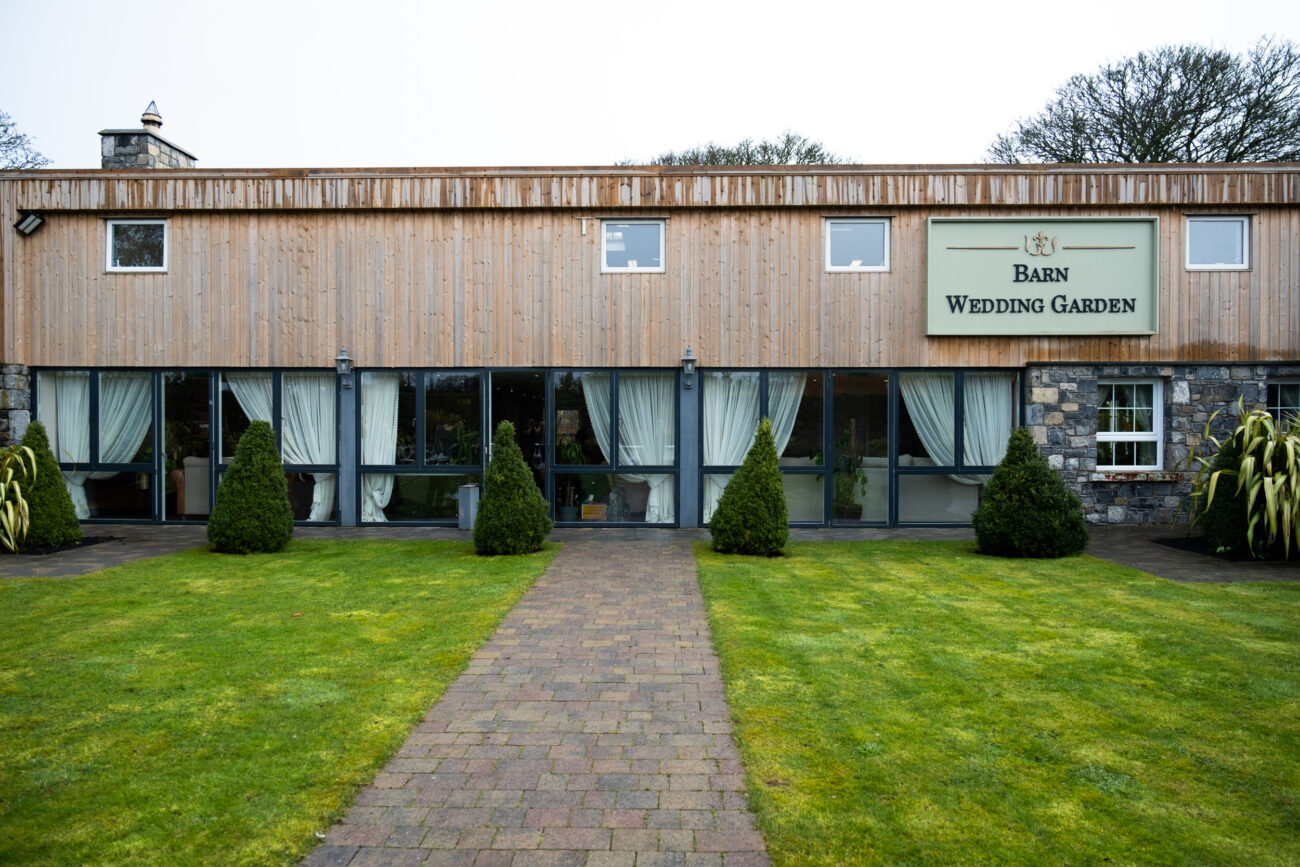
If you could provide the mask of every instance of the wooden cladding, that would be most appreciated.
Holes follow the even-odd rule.
[[[1192,205],[1240,206],[1300,203],[1300,168],[1293,164],[1225,164],[1177,166],[975,166],[905,167],[819,166],[796,171],[789,167],[629,167],[573,169],[271,170],[40,171],[7,173],[6,214],[13,208],[54,211],[169,212],[192,210],[509,209],[744,208],[1065,207]]]
[[[1184,207],[1035,207],[1037,216],[1153,215],[1159,218],[1159,333],[1150,337],[926,338],[924,306],[926,219],[931,216],[1026,216],[1023,209],[953,207],[867,208],[721,207],[667,208],[665,274],[601,274],[599,211],[550,208],[201,209],[208,193],[220,199],[230,177],[187,178],[170,170],[166,179],[124,180],[116,175],[52,179],[41,194],[70,207],[78,195],[118,190],[89,210],[49,211],[47,224],[29,238],[3,233],[4,361],[46,366],[241,366],[328,367],[344,345],[360,367],[433,366],[677,366],[686,346],[693,345],[701,366],[792,367],[1011,366],[1050,361],[1116,363],[1271,361],[1300,359],[1300,207],[1200,207],[1197,212],[1250,212],[1252,247],[1249,271],[1191,272],[1183,266]],[[104,270],[105,220],[121,193],[134,213],[168,217],[171,256],[167,273],[109,273]],[[872,273],[826,273],[823,254],[825,215],[868,213],[892,216],[890,271]],[[242,179],[234,185],[259,199],[296,198],[320,178]],[[1253,184],[1293,184],[1295,176],[1247,169],[1208,174],[1245,195]],[[366,176],[334,180],[372,184],[375,196],[434,178]],[[7,216],[37,181],[0,182]],[[1202,176],[1150,172],[1165,196]],[[728,179],[758,191],[792,176],[760,174]],[[1070,182],[1116,190],[1118,174],[1070,176]],[[154,195],[179,191],[194,211],[159,208]],[[655,177],[656,182],[693,183],[689,175]]]

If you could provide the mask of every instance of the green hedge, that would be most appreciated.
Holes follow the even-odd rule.
[[[83,534],[61,471],[50,448],[47,433],[41,422],[32,422],[28,427],[21,444],[32,449],[36,460],[36,476],[24,483],[23,489],[29,512],[29,530],[22,544],[22,548],[37,548],[56,547],[78,543],[82,540]]]
[[[287,483],[271,425],[264,421],[253,421],[238,442],[233,460],[221,480],[207,530],[207,536],[218,552],[242,554],[279,551],[289,542],[293,532],[293,517],[287,494]]]
[[[781,556],[789,536],[788,509],[770,420],[764,418],[759,425],[755,439],[743,463],[725,488],[709,521],[713,549],[719,552],[767,556]]]
[[[553,524],[548,514],[548,506],[515,440],[514,424],[504,421],[499,424],[493,437],[492,456],[484,475],[483,488],[474,525],[473,537],[476,551],[481,555],[523,554],[539,550]]]
[[[1089,534],[1079,497],[1067,488],[1064,481],[1039,452],[1028,430],[1020,427],[1011,434],[1005,456],[985,488],[980,504],[971,517],[981,553],[1010,557],[1055,558],[1080,553],[1088,544]]]

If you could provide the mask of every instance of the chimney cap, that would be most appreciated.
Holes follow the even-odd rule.
[[[157,108],[155,101],[151,101],[141,117],[141,122],[145,128],[160,129],[162,125],[162,120]]]

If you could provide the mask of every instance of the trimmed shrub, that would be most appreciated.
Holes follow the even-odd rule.
[[[724,489],[709,523],[713,549],[720,552],[766,556],[780,556],[789,538],[788,513],[783,484],[770,420],[765,418],[760,422],[755,439],[743,463]]]
[[[1051,468],[1036,447],[1028,430],[1020,427],[1011,434],[1005,455],[984,490],[982,500],[972,516],[980,553],[1009,557],[1055,558],[1081,553],[1087,545],[1089,536],[1080,498],[1068,489],[1060,475]]]
[[[485,471],[483,487],[473,532],[474,547],[479,555],[523,554],[539,550],[553,523],[548,515],[548,506],[515,440],[515,428],[509,421],[501,421],[493,437],[492,457]]]
[[[253,421],[238,442],[233,460],[220,482],[207,529],[208,538],[219,552],[242,554],[279,551],[289,542],[293,532],[293,519],[287,493],[287,483],[281,460],[276,448],[274,431],[267,421]]]
[[[25,483],[24,491],[29,511],[29,529],[22,548],[39,548],[56,547],[78,543],[84,537],[61,471],[49,445],[47,433],[41,422],[31,422],[21,443],[33,450],[36,463],[36,476]]]

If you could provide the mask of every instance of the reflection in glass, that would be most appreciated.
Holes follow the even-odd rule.
[[[833,434],[832,521],[885,521],[888,517],[888,375],[872,373],[836,372],[833,376]]]
[[[458,497],[460,485],[479,483],[479,475],[440,474],[436,475],[411,475],[400,474],[387,477],[392,480],[392,493],[382,511],[379,521],[455,520],[458,516],[459,501]],[[363,484],[370,485],[374,480],[374,474],[363,474]]]
[[[572,521],[593,522],[672,523],[673,517],[655,513],[653,490],[647,476],[617,475],[594,473],[560,473],[555,476],[557,496],[556,520],[562,522]],[[666,475],[658,486],[671,503],[675,498],[675,477]]]
[[[480,382],[478,373],[442,371],[426,373],[425,417],[426,443],[425,465],[446,465],[477,466],[481,459],[481,437],[479,429],[480,409]]]
[[[555,410],[555,464],[560,465],[607,465],[608,461],[596,432],[596,428],[606,431],[610,428],[609,401],[601,402],[601,397],[609,393],[610,374],[606,372],[563,372],[556,379],[554,396]],[[598,423],[593,424],[593,412]]]
[[[898,478],[899,498],[899,523],[969,523],[989,476],[972,476],[978,484],[963,484],[947,474],[900,474]]]
[[[164,449],[167,492],[164,498],[164,515],[166,520],[205,519],[210,513],[210,442],[209,373],[205,371],[177,371],[163,371]]]

